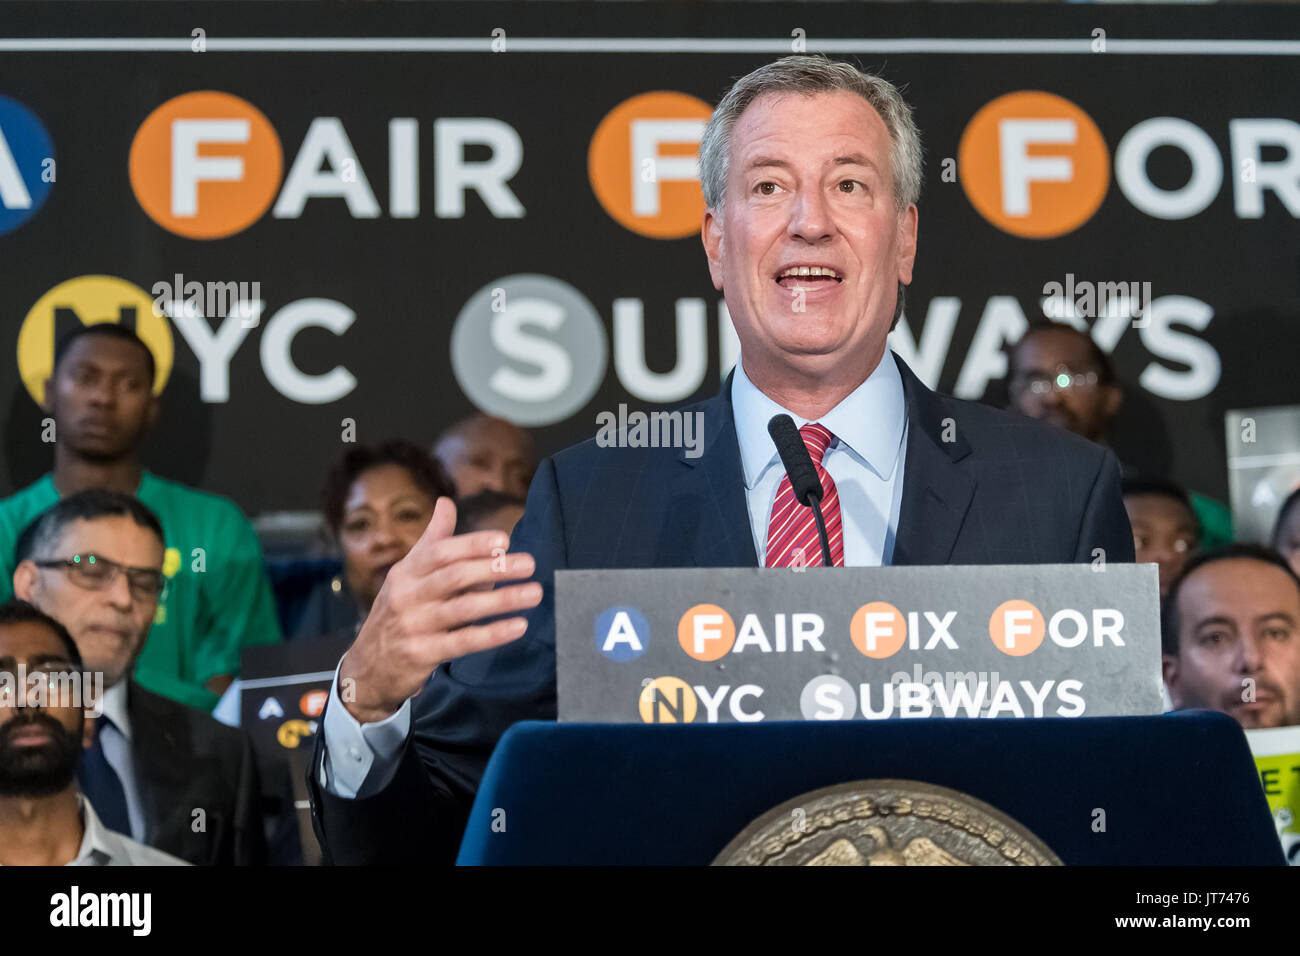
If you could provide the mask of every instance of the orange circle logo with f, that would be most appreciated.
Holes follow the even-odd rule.
[[[871,602],[858,609],[850,621],[850,637],[855,648],[869,658],[880,659],[888,658],[901,649],[907,638],[907,626],[905,617],[897,608],[886,602]]]
[[[638,95],[619,104],[602,119],[593,136],[588,151],[588,172],[593,192],[604,210],[618,223],[638,235],[659,239],[678,239],[700,233],[705,205],[700,185],[697,157],[701,136],[713,109],[701,99],[678,92],[658,91]]]
[[[734,622],[728,613],[719,606],[711,604],[700,604],[688,609],[679,621],[678,632],[679,643],[688,656],[701,661],[715,661],[729,653],[734,645],[736,633]]]
[[[328,699],[328,692],[322,689],[314,689],[302,695],[299,702],[301,712],[310,717],[318,717],[323,713]]]
[[[272,123],[255,107],[243,99],[223,92],[203,91],[179,95],[156,108],[137,129],[129,154],[129,178],[138,203],[155,222],[172,233],[195,239],[218,239],[238,233],[258,220],[272,203],[280,183],[283,164],[281,144]]]
[[[989,633],[994,645],[1002,652],[1015,657],[1029,655],[1041,645],[1045,632],[1045,622],[1042,614],[1036,606],[1027,601],[1017,599],[1007,601],[997,607],[989,619]]]
[[[969,122],[959,142],[957,175],[970,202],[983,217],[1002,231],[1025,238],[1044,239],[1065,235],[1086,223],[1102,204],[1109,186],[1109,152],[1099,129],[1087,113],[1066,98],[1040,91],[1021,91],[1003,95],[982,107]]]

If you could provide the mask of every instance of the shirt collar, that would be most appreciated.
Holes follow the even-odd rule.
[[[98,817],[89,801],[79,792],[78,799],[83,822],[83,839],[76,858],[71,862],[75,865],[102,864],[125,857],[121,847],[118,835],[107,829]]]
[[[109,718],[117,730],[129,741],[131,740],[131,729],[128,706],[128,680],[124,679],[117,684],[105,690],[103,696],[102,713]]]
[[[891,350],[887,349],[874,370],[856,389],[819,420],[837,439],[832,448],[842,447],[883,480],[890,479],[898,459],[906,416],[903,383]],[[732,387],[733,410],[746,486],[752,490],[767,470],[780,460],[767,428],[770,418],[781,413],[790,414],[798,428],[810,421],[780,406],[755,386],[743,371],[743,354],[736,366]]]

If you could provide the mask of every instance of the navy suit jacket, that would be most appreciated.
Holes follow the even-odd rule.
[[[704,442],[700,457],[688,458],[683,448],[601,448],[592,439],[542,461],[532,483],[525,513],[514,532],[510,549],[532,553],[545,596],[529,614],[526,635],[511,644],[442,664],[413,703],[412,730],[392,779],[382,791],[362,799],[339,799],[318,786],[323,744],[318,738],[309,781],[315,826],[328,860],[338,864],[453,862],[475,792],[494,745],[511,723],[556,717],[553,571],[560,569],[757,566],[732,409],[730,376],[717,396],[682,410],[704,413]],[[1133,562],[1135,545],[1120,493],[1120,470],[1113,453],[1064,430],[990,407],[941,395],[925,387],[895,355],[902,376],[909,424],[902,494],[893,565],[1060,563],[1092,561],[1099,548],[1107,561]]]

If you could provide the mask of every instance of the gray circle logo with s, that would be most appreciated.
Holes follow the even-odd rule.
[[[608,358],[606,333],[598,313],[587,298],[566,282],[541,274],[515,274],[492,282],[477,291],[466,303],[455,320],[451,336],[452,369],[462,390],[481,411],[527,426],[547,425],[566,419],[584,406],[596,392],[604,378]]]

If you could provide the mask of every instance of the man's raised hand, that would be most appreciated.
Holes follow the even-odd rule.
[[[381,720],[396,712],[404,701],[418,693],[436,668],[446,661],[507,643],[525,634],[526,619],[516,616],[479,624],[480,620],[537,606],[542,596],[541,584],[533,582],[486,589],[499,582],[526,579],[534,573],[536,563],[528,553],[506,554],[510,536],[499,530],[453,535],[457,513],[453,501],[440,497],[428,526],[407,555],[391,568],[355,641],[343,659],[339,674],[341,697],[347,710],[362,724]]]

